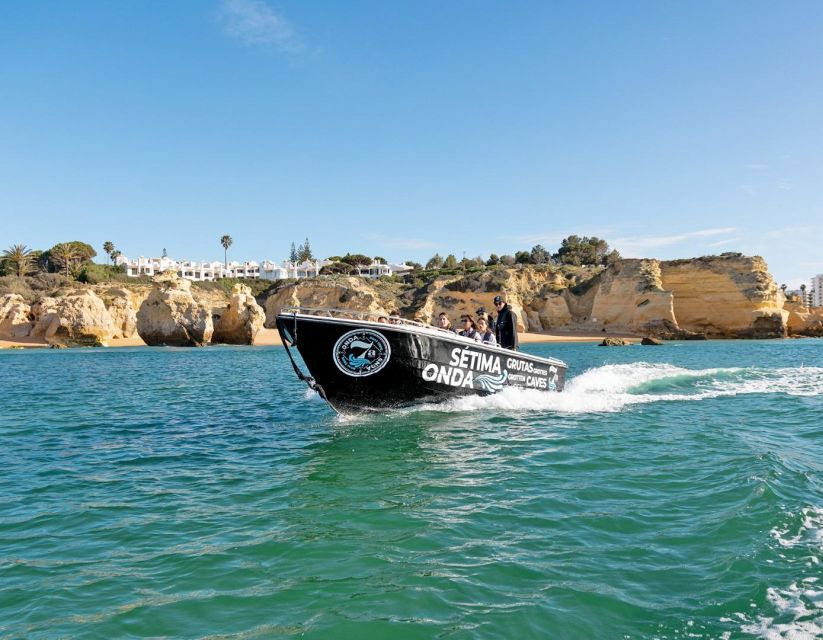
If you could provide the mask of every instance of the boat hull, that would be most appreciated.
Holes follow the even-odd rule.
[[[487,395],[511,386],[546,391],[562,391],[567,367],[562,362],[480,344],[448,332],[398,325],[296,314],[283,314],[277,317],[277,326],[284,343],[296,347],[323,396],[339,412],[379,411],[424,402],[438,402],[465,395]]]

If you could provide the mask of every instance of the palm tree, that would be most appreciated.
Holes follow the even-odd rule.
[[[112,253],[113,253],[115,248],[112,242],[110,241],[105,241],[103,245],[104,252],[106,253],[109,259],[109,261],[112,257]]]
[[[805,294],[806,288],[806,284],[802,284],[800,285],[801,295],[801,301],[803,305],[804,306],[808,306],[807,303],[807,299]]]
[[[227,250],[233,243],[231,236],[227,235],[221,236],[220,242],[224,249],[224,265],[226,270],[228,270],[227,263]]]
[[[29,250],[25,245],[19,244],[15,244],[3,252],[2,261],[14,265],[17,276],[21,277],[27,274],[32,262],[32,250]]]
[[[50,252],[52,260],[60,267],[65,267],[66,275],[68,278],[71,265],[79,256],[77,250],[69,243],[61,243],[54,246]]]

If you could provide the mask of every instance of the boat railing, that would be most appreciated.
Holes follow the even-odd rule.
[[[349,319],[404,326],[412,326],[432,330],[447,331],[438,327],[415,320],[408,319],[372,311],[361,311],[348,309],[326,308],[302,307],[285,307],[280,310],[279,314],[290,315],[297,314],[318,316],[342,319]]]
[[[420,329],[446,335],[451,339],[468,342],[477,345],[473,339],[461,336],[451,331],[415,320],[407,319],[372,311],[362,311],[347,309],[303,307],[285,307],[280,310],[278,315],[305,315],[382,323],[397,326],[415,327]],[[555,358],[549,358],[525,354],[517,354],[521,358],[527,358],[565,367],[565,363]],[[502,353],[510,353],[508,350],[498,345],[484,345],[484,348],[500,351]]]

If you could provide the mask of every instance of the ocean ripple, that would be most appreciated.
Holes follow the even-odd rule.
[[[823,557],[823,362],[818,341],[688,343],[672,348],[605,350],[586,345],[539,345],[534,351],[564,358],[572,367],[567,391],[556,395],[517,390],[374,416],[337,417],[295,378],[282,350],[256,348],[95,350],[0,353],[0,578],[0,637],[162,637],[189,638],[315,637],[470,638],[814,638],[823,635]]]

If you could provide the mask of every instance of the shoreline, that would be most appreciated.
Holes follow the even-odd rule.
[[[605,337],[622,338],[630,342],[639,342],[642,338],[634,334],[596,334],[584,332],[554,333],[555,334],[520,332],[519,337],[521,344],[601,342]],[[27,337],[23,338],[0,338],[0,349],[39,349],[51,347],[44,338],[36,338]],[[253,346],[282,346],[282,342],[276,329],[264,329],[257,335]],[[148,345],[136,335],[129,338],[119,338],[110,340],[106,348],[135,347],[143,347]]]

